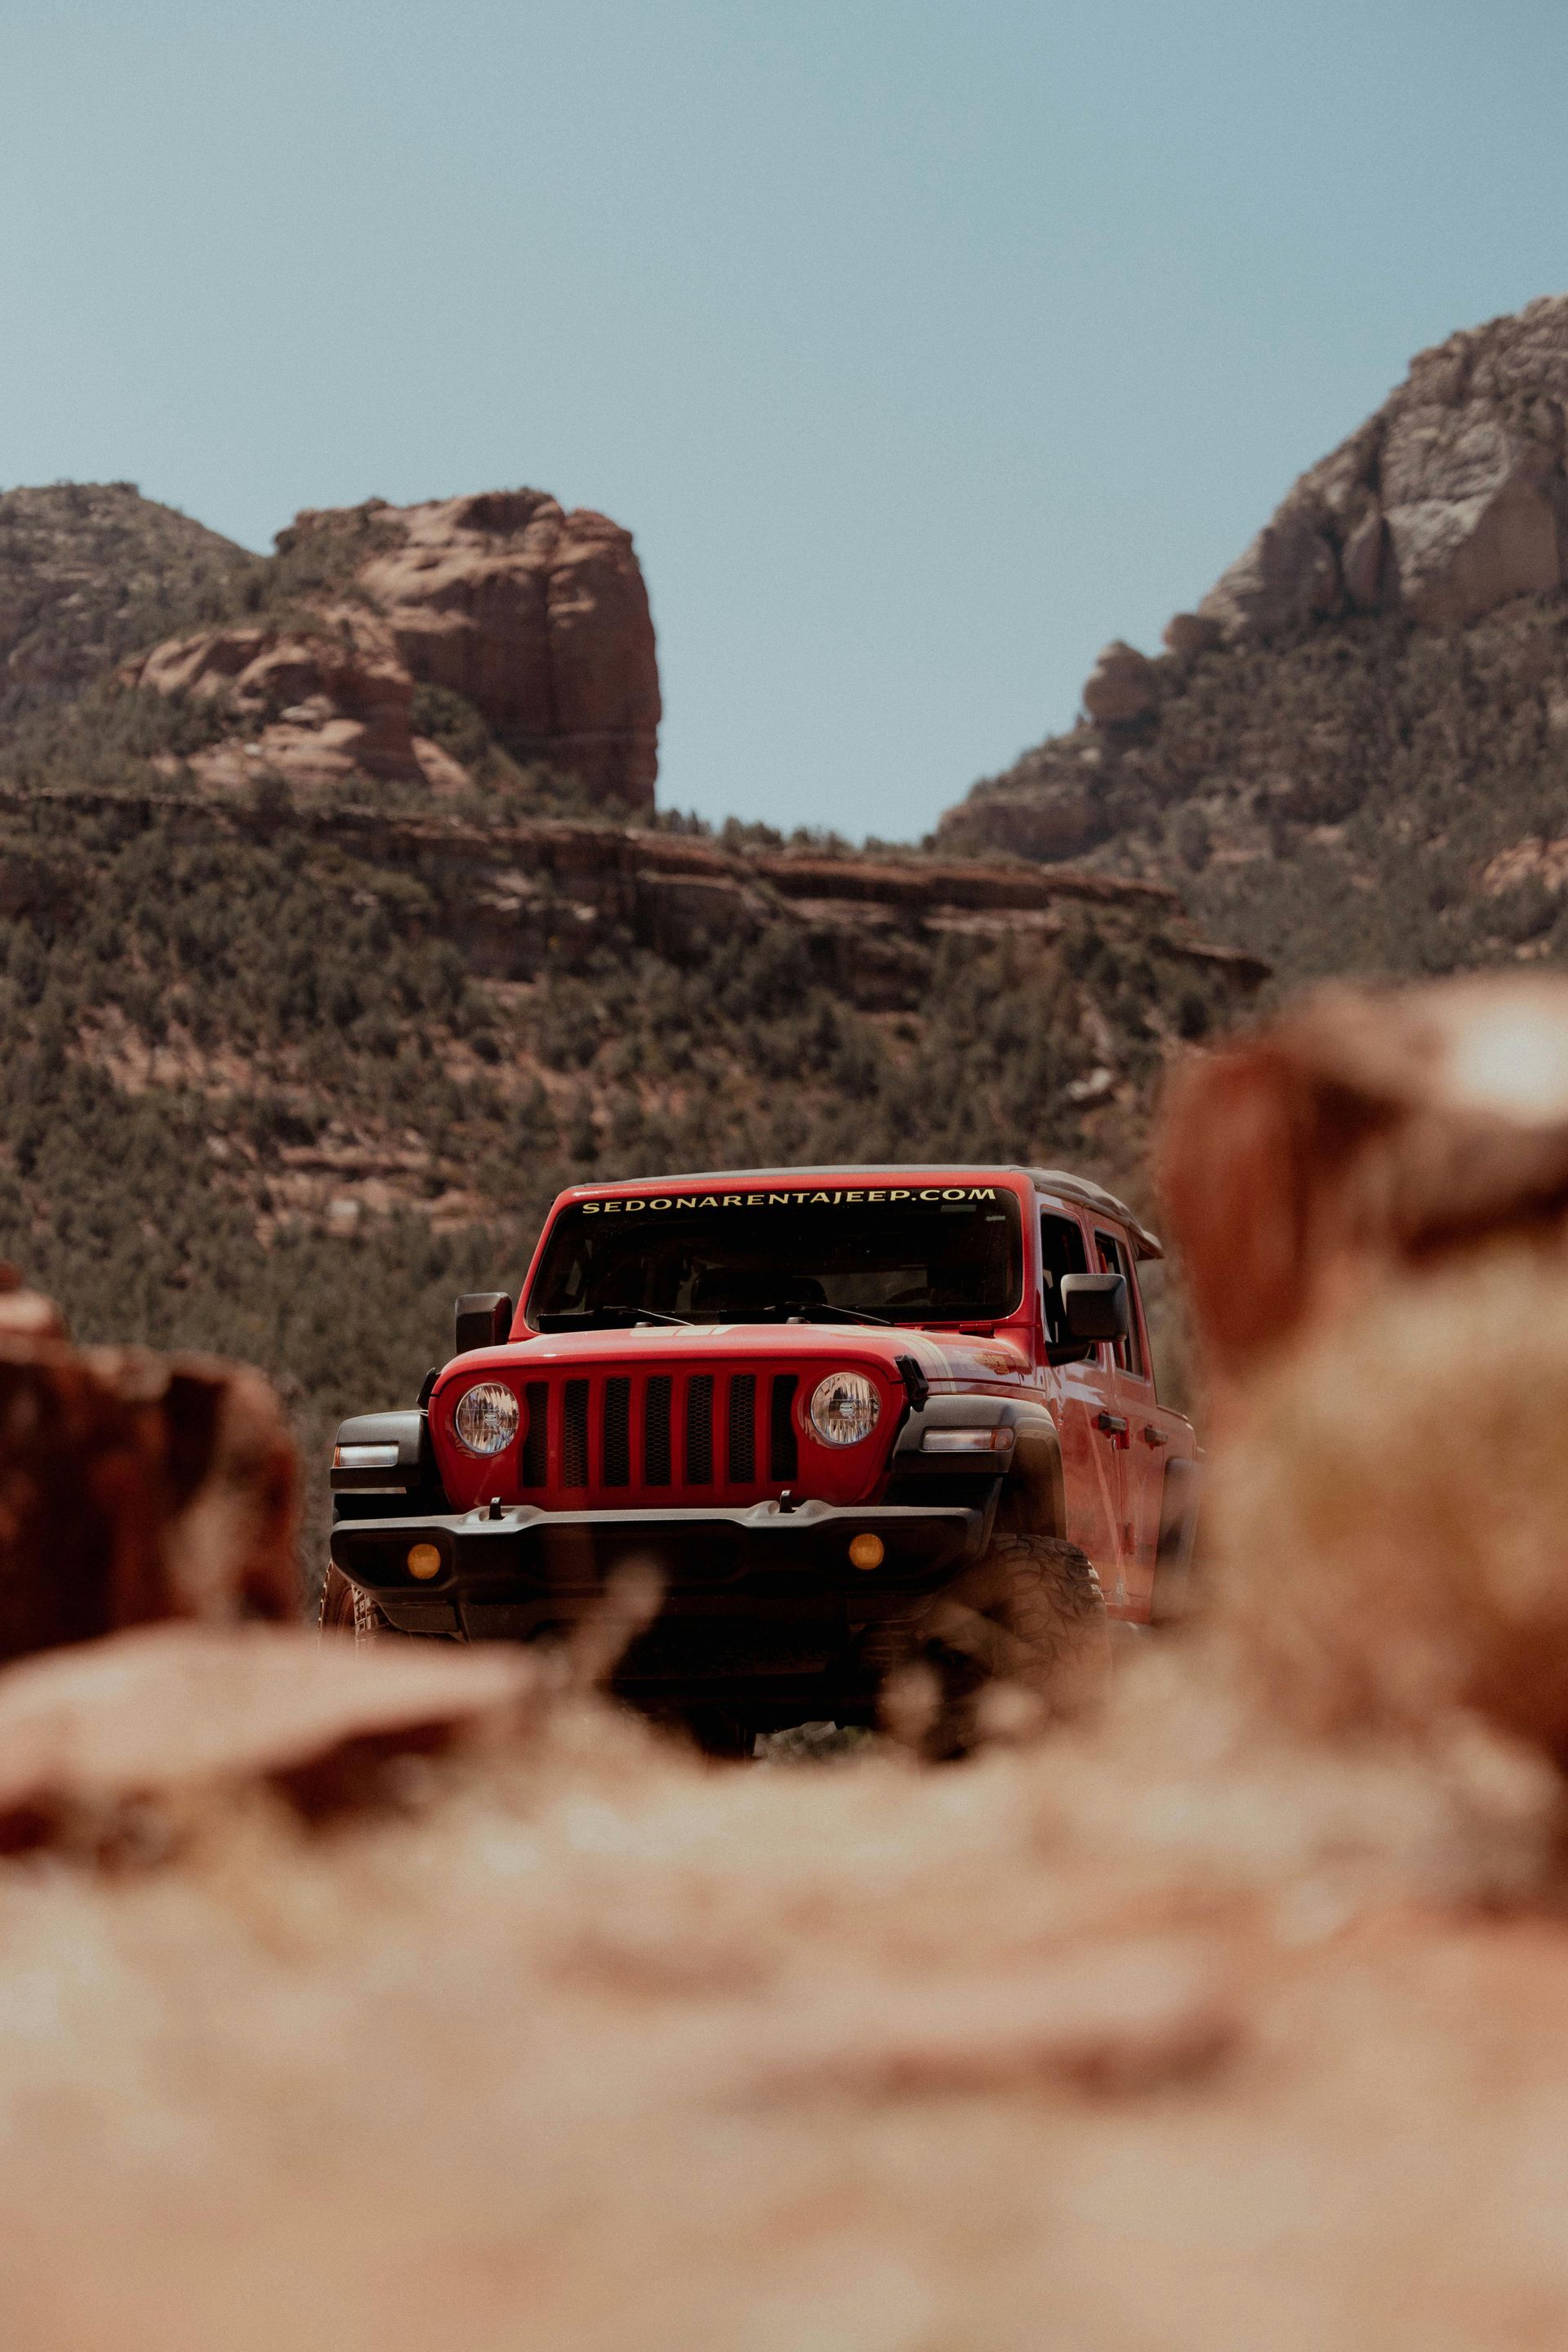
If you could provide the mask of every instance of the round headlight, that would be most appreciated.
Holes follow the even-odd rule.
[[[519,1402],[511,1390],[499,1383],[484,1382],[468,1388],[458,1402],[454,1417],[454,1428],[459,1443],[472,1454],[486,1456],[500,1453],[517,1434],[521,1417]]]
[[[829,1375],[819,1382],[810,1400],[809,1417],[814,1430],[826,1444],[847,1446],[865,1439],[875,1427],[880,1412],[877,1391],[864,1374],[846,1370]]]

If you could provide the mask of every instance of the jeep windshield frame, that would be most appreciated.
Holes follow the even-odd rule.
[[[1008,1185],[992,1183],[920,1187],[776,1187],[764,1192],[682,1191],[566,1201],[552,1221],[524,1305],[525,1325],[541,1333],[634,1327],[638,1318],[705,1327],[740,1323],[884,1323],[895,1327],[994,1325],[1020,1313],[1024,1289],[1023,1220],[1017,1193]]]

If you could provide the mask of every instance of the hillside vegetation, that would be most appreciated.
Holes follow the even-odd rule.
[[[267,568],[247,551],[181,513],[141,497],[134,485],[66,483],[0,492],[0,724],[74,693],[117,660],[163,632],[170,615],[228,608],[243,602],[247,584],[263,576]]]
[[[563,1183],[668,1169],[933,1154],[1087,1160],[1115,1176],[1134,1161],[1152,1080],[1171,1036],[1203,1034],[1237,997],[1236,974],[1121,905],[1074,908],[1051,930],[910,933],[900,959],[858,961],[841,932],[767,900],[745,929],[664,937],[658,892],[618,919],[561,893],[526,977],[500,977],[466,877],[444,892],[388,845],[259,801],[242,811],[126,794],[10,795],[0,838],[1,1251],[65,1304],[79,1334],[218,1347],[268,1367],[315,1439],[339,1412],[405,1397],[446,1345],[451,1294],[483,1282],[513,1286],[543,1207]],[[498,861],[528,846],[500,832],[489,845]],[[454,826],[448,856],[476,855]]]
[[[1087,779],[1104,835],[1087,855],[1091,865],[1175,881],[1205,929],[1266,957],[1285,985],[1336,973],[1436,974],[1516,958],[1562,960],[1568,941],[1568,596],[1562,592],[1517,601],[1463,629],[1435,633],[1395,616],[1359,616],[1160,664],[1155,706],[1130,726],[1084,728],[1034,752],[1008,782],[1019,795]],[[956,812],[950,837],[986,847],[1006,828],[1007,793]]]

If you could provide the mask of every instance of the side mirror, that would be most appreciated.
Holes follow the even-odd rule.
[[[455,1353],[461,1354],[475,1349],[503,1344],[508,1338],[513,1315],[513,1301],[508,1295],[498,1293],[462,1294],[455,1303]]]
[[[1126,1277],[1120,1274],[1080,1274],[1065,1275],[1060,1280],[1058,1292],[1066,1331],[1072,1341],[1090,1343],[1119,1340],[1127,1336],[1130,1328],[1130,1305]]]

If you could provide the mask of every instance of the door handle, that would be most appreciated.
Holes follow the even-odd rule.
[[[1145,1443],[1152,1447],[1161,1447],[1169,1443],[1168,1435],[1153,1424],[1145,1425],[1141,1433]]]
[[[1124,1417],[1107,1412],[1100,1412],[1097,1417],[1096,1424],[1099,1429],[1109,1435],[1117,1436],[1125,1435],[1128,1430],[1128,1423]]]

